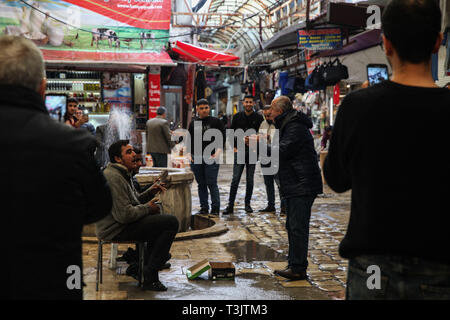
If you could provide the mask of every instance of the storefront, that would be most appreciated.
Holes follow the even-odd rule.
[[[169,35],[171,8],[170,0],[162,0],[159,7],[144,4],[137,8],[127,8],[127,15],[122,15],[124,2],[112,0],[108,2],[98,0],[86,1],[68,1],[36,2],[0,0],[0,29],[6,34],[22,36],[31,39],[41,49],[46,65],[48,83],[46,103],[50,114],[58,121],[62,121],[66,108],[65,101],[72,97],[78,100],[80,108],[89,114],[89,122],[96,127],[107,123],[113,110],[119,110],[128,115],[134,143],[141,143],[140,131],[144,130],[147,119],[156,116],[156,110],[161,104],[161,85],[160,72],[162,66],[176,66],[165,50]]]

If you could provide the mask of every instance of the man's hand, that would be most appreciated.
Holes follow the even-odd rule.
[[[160,209],[158,205],[156,204],[155,203],[159,201],[159,198],[155,198],[157,197],[153,198],[150,202],[149,200],[148,204],[151,209],[151,214],[158,214],[160,213]]]
[[[167,186],[163,183],[158,183],[159,179],[150,187],[150,191],[154,194],[158,194],[157,193],[161,192],[161,193],[166,191],[168,189],[164,186]]]

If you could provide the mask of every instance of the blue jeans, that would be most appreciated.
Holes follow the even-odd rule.
[[[311,208],[315,199],[316,195],[286,198],[287,211],[286,220],[286,227],[288,235],[289,248],[288,255],[288,264],[292,271],[299,273],[307,270],[308,264],[307,258],[309,235],[309,228],[311,212]]]
[[[195,164],[191,163],[191,169],[193,172],[196,180],[198,184],[198,193],[199,195],[201,208],[207,210],[209,209],[208,200],[208,188],[211,195],[211,207],[213,211],[220,211],[220,198],[218,185],[217,180],[219,169],[219,164],[211,164],[209,165],[204,163],[200,164]]]
[[[254,184],[254,180],[255,164],[237,164],[237,153],[235,153],[234,156],[233,175],[230,189],[229,202],[229,206],[234,207],[234,204],[241,177],[243,172],[244,168],[246,168],[246,183],[245,204],[250,205],[253,189]]]
[[[151,154],[153,161],[153,167],[167,167],[168,161],[168,155],[164,153],[151,153]]]
[[[413,257],[392,256],[378,255],[362,255],[349,260],[349,264],[347,280],[346,299],[353,300],[395,300],[406,299],[410,300],[437,299],[450,300],[450,264],[445,264]],[[374,286],[376,273],[368,267],[375,266],[379,267],[379,286]]]

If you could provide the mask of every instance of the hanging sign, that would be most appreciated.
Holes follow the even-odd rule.
[[[150,67],[148,75],[148,103],[149,109],[148,111],[149,119],[156,117],[156,112],[161,103],[160,98],[161,89],[160,78],[160,67]]]
[[[306,48],[312,50],[330,50],[342,47],[342,37],[341,30],[337,28],[327,29],[303,30],[298,30],[298,48]]]

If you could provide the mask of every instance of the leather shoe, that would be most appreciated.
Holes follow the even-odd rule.
[[[171,264],[170,263],[166,263],[162,265],[161,265],[159,269],[159,271],[166,269],[170,269],[171,268]]]
[[[167,287],[164,286],[160,281],[152,282],[145,282],[144,280],[143,288],[144,290],[155,291],[167,291]]]
[[[224,215],[232,214],[234,210],[235,209],[231,206],[227,206],[225,210],[223,212]]]
[[[297,273],[293,271],[289,267],[284,270],[275,270],[275,274],[291,280],[303,280],[307,279],[307,276],[306,271],[304,271]]]
[[[259,210],[259,212],[274,213],[276,212],[275,207],[267,206],[267,207],[261,210]]]
[[[250,205],[251,204],[247,204],[246,206],[245,204],[245,211],[248,213],[252,213],[253,211],[253,210]]]

